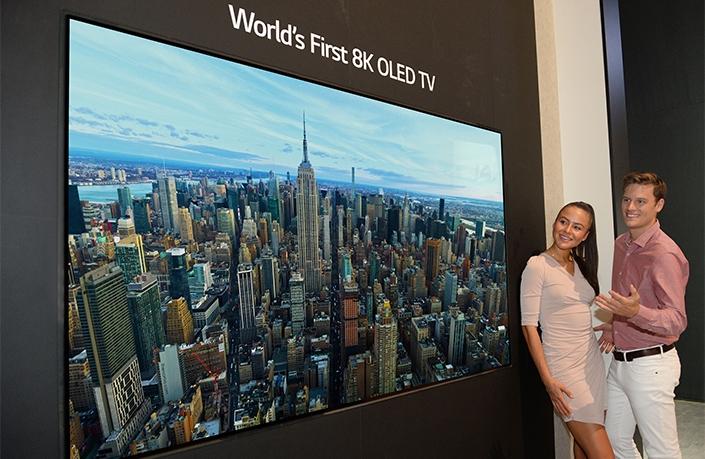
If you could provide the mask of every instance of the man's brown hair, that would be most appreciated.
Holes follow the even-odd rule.
[[[665,199],[667,188],[666,183],[657,174],[650,172],[632,172],[624,176],[623,181],[623,191],[630,185],[634,184],[643,185],[653,185],[653,193],[657,202],[662,199]]]

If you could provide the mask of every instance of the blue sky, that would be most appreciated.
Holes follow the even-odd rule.
[[[295,174],[302,157],[302,112],[306,111],[306,127],[310,161],[318,177],[333,180],[350,181],[350,166],[356,167],[356,182],[380,187],[389,187],[425,193],[502,201],[502,185],[499,134],[243,65],[76,21],[71,21],[69,101],[69,147],[136,155],[158,161],[173,159],[197,165],[242,168]]]

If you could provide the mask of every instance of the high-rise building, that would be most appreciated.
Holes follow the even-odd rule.
[[[273,220],[281,221],[283,211],[282,210],[282,202],[279,187],[279,182],[276,174],[272,171],[269,172],[268,191],[268,208]]]
[[[344,217],[345,211],[343,205],[337,205],[336,208],[337,221],[336,222],[337,246],[342,248],[344,245]]]
[[[342,321],[342,325],[341,336],[344,348],[349,348],[358,345],[358,329],[359,303],[359,291],[358,284],[351,280],[347,280],[343,284],[340,294],[340,302]]]
[[[272,250],[266,247],[262,251],[262,292],[269,290],[270,294],[270,298],[275,299],[280,294],[279,289],[279,272],[278,259],[273,255]]]
[[[117,224],[118,236],[121,238],[132,235],[136,234],[136,230],[134,220],[128,216],[123,216],[117,220]]]
[[[444,198],[440,198],[439,201],[439,208],[438,219],[441,220],[445,220],[445,200]]]
[[[301,333],[304,329],[306,320],[305,309],[305,284],[304,279],[299,272],[293,272],[289,283],[291,302],[291,310],[292,330],[295,335]]]
[[[196,383],[203,378],[209,378],[216,377],[227,369],[227,356],[225,350],[225,338],[222,334],[217,337],[213,337],[188,345],[183,345],[179,347],[179,353],[183,368],[184,382],[187,387]]]
[[[441,239],[427,238],[426,243],[425,264],[426,282],[429,287],[438,274],[439,270],[441,250]]]
[[[394,231],[398,236],[402,229],[402,209],[398,206],[393,206],[388,209],[387,214],[387,241],[391,243],[392,241],[392,235]]]
[[[505,261],[505,234],[503,230],[498,230],[494,232],[492,239],[492,261]]]
[[[188,280],[192,303],[193,304],[206,294],[205,293],[213,284],[213,279],[211,271],[211,262],[206,262],[204,263],[196,263],[188,273]]]
[[[130,209],[132,205],[132,197],[130,188],[126,186],[117,188],[118,200],[120,208],[121,216],[125,216],[128,215],[128,209]]]
[[[162,225],[164,229],[173,233],[179,233],[178,222],[178,206],[176,186],[174,177],[167,177],[162,174],[157,180],[159,192],[159,200]]]
[[[280,243],[282,235],[281,225],[275,220],[272,225],[272,250],[274,255],[277,256],[279,253]]]
[[[318,190],[314,170],[309,161],[304,117],[303,146],[303,160],[298,167],[296,201],[297,223],[297,232],[300,270],[303,274],[306,290],[311,293],[318,293],[321,285],[321,271],[319,253],[319,231],[318,227],[319,221]]]
[[[181,236],[182,241],[191,242],[195,241],[191,215],[189,209],[185,207],[180,207],[182,208],[178,208],[179,224],[180,238]]]
[[[216,212],[218,231],[229,235],[231,241],[238,241],[238,229],[237,224],[235,218],[233,209],[227,208],[218,208]]]
[[[134,198],[132,202],[133,216],[136,232],[141,234],[150,233],[152,228],[151,221],[151,207],[149,199],[141,198]]]
[[[80,234],[86,232],[86,223],[84,219],[83,210],[79,195],[78,186],[76,185],[68,185],[67,206],[68,204],[68,234]]]
[[[494,282],[485,289],[484,300],[484,304],[487,311],[487,316],[490,317],[499,313],[500,312],[502,297],[502,292],[500,288]]]
[[[87,337],[87,355],[90,366],[96,404],[103,434],[108,438],[106,447],[120,454],[124,452],[129,442],[142,426],[149,413],[150,405],[145,399],[141,384],[140,374],[127,301],[127,291],[122,270],[114,262],[88,272],[80,278],[81,292],[77,299],[84,337]]]
[[[158,348],[166,343],[166,338],[163,327],[158,283],[157,278],[153,274],[147,273],[136,277],[128,286],[127,299],[132,321],[133,333],[135,337],[136,350],[141,372],[146,375],[153,375],[155,371],[154,362],[154,349]]]
[[[291,373],[293,371],[300,372],[303,370],[304,358],[304,344],[305,338],[299,334],[292,337],[287,340],[287,357],[288,369]]]
[[[250,263],[240,263],[237,269],[237,276],[239,297],[240,309],[240,342],[244,344],[251,342],[254,337],[255,329],[255,306],[256,302],[254,290],[253,271],[253,265]]]
[[[486,223],[487,222],[478,220],[474,222],[475,224],[475,229],[476,239],[483,239],[485,236],[486,227]]]
[[[191,298],[188,280],[188,269],[185,249],[180,247],[167,250],[169,257],[169,294],[173,299],[184,298],[190,308],[191,305]]]
[[[258,231],[260,242],[262,246],[268,245],[269,241],[269,229],[270,227],[267,219],[263,217],[259,219]]]
[[[158,367],[162,402],[166,404],[167,402],[180,400],[184,393],[184,378],[177,345],[168,344],[159,349],[159,360]]]
[[[396,389],[396,373],[397,351],[397,322],[393,315],[389,301],[385,299],[375,324],[374,345],[375,358],[377,363],[378,381],[378,393],[380,395],[394,392]]]
[[[167,318],[166,341],[171,344],[187,344],[192,342],[194,338],[194,330],[193,319],[186,302],[182,296],[171,300],[167,305]]]
[[[322,217],[323,243],[323,258],[330,263],[331,259],[331,250],[330,227],[330,223],[331,223],[329,214],[324,214]]]
[[[355,401],[364,400],[373,396],[376,392],[377,387],[371,387],[376,380],[377,375],[372,375],[368,373],[376,370],[371,352],[367,351],[365,353],[349,355],[347,362],[347,366],[344,372],[345,402],[350,403]]]
[[[451,305],[457,304],[457,299],[458,277],[456,273],[450,270],[445,272],[445,276],[443,302],[443,306],[445,310],[449,309]]]
[[[464,315],[456,306],[451,309],[451,315],[449,335],[448,354],[448,362],[454,365],[462,365],[465,360],[465,355],[463,347],[465,340],[465,330],[466,320]]]
[[[69,398],[73,401],[75,408],[79,411],[87,411],[95,408],[95,399],[92,387],[90,368],[87,355],[87,350],[83,351],[69,359],[69,365],[68,369],[69,375]]]
[[[141,235],[133,234],[122,238],[117,244],[115,249],[116,261],[122,270],[126,284],[130,283],[135,277],[147,272],[147,269]]]

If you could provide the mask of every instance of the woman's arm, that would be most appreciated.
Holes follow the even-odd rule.
[[[539,373],[541,379],[547,391],[556,412],[565,417],[570,415],[571,411],[566,401],[565,396],[573,398],[573,394],[567,387],[557,380],[553,378],[546,362],[541,341],[536,326],[524,325],[522,331],[531,355],[533,361]]]

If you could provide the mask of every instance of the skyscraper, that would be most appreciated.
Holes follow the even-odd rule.
[[[178,208],[179,224],[179,233],[182,240],[188,242],[192,242],[195,240],[194,236],[192,220],[190,212],[188,208],[184,207]]]
[[[151,211],[149,199],[139,198],[134,198],[132,202],[133,216],[136,232],[142,234],[151,232],[151,222],[150,217]]]
[[[449,309],[451,305],[457,304],[457,298],[458,278],[457,274],[449,270],[445,274],[445,280],[443,300],[443,306],[445,310]]]
[[[127,301],[127,293],[122,270],[114,262],[86,273],[80,280],[81,291],[77,298],[79,313],[84,335],[87,339],[87,349],[96,403],[103,434],[109,438],[108,448],[122,454],[132,438],[142,426],[149,413],[150,407],[144,396],[141,384],[139,367]]]
[[[169,257],[169,279],[170,281],[169,290],[170,295],[174,300],[181,297],[185,299],[189,307],[191,306],[191,298],[188,280],[186,253],[183,248],[178,247],[167,250]]]
[[[123,272],[126,284],[132,282],[133,278],[146,272],[147,269],[141,235],[133,234],[122,238],[117,244],[115,251],[117,264],[119,265]]]
[[[158,367],[162,400],[163,403],[180,400],[184,393],[184,378],[182,372],[178,351],[178,346],[167,344],[159,350],[159,362]]]
[[[377,363],[378,379],[378,392],[380,395],[390,393],[396,391],[396,372],[397,350],[397,321],[393,316],[389,301],[385,299],[375,324],[374,345],[374,352]]]
[[[358,345],[358,331],[357,333],[359,310],[359,291],[358,284],[351,280],[349,280],[343,283],[343,287],[340,292],[340,302],[342,321],[341,337],[343,342],[343,347],[348,348]]]
[[[402,229],[408,238],[412,232],[410,224],[411,220],[410,203],[409,204],[408,194],[405,194],[402,209]]]
[[[293,272],[289,284],[291,300],[291,310],[292,330],[294,334],[298,334],[303,331],[305,324],[305,291],[304,280],[300,273],[296,272]]]
[[[269,174],[268,189],[268,208],[273,220],[281,221],[282,213],[282,202],[280,194],[278,178],[274,172],[270,170]]]
[[[476,238],[479,240],[484,238],[486,227],[486,222],[484,221],[477,220],[473,223],[475,223],[475,230]]]
[[[279,294],[279,274],[278,259],[273,255],[272,250],[268,248],[264,248],[262,251],[262,276],[263,290],[269,290],[270,294],[270,298],[275,299]]]
[[[178,210],[176,187],[174,177],[168,177],[162,174],[157,180],[159,192],[160,211],[162,220],[162,224],[165,230],[175,233],[179,233],[177,214],[178,216]]]
[[[498,230],[494,232],[492,239],[492,261],[505,261],[505,234],[503,230]]]
[[[192,342],[194,338],[194,332],[193,319],[186,302],[182,296],[171,300],[167,305],[167,318],[166,341],[171,344],[188,344]]]
[[[318,190],[314,171],[309,161],[304,116],[303,145],[303,160],[298,167],[296,200],[297,220],[297,233],[300,269],[303,274],[306,291],[313,293],[318,293],[320,289],[321,277],[320,259],[318,253],[319,245]]]
[[[132,205],[132,197],[130,188],[126,186],[117,188],[118,200],[120,206],[121,216],[125,216],[128,215],[128,210]]]
[[[204,263],[196,263],[188,273],[189,290],[191,295],[192,303],[193,304],[199,299],[205,295],[205,291],[211,287],[213,283],[213,278],[211,272],[211,265],[209,261]]]
[[[465,358],[464,349],[463,349],[465,338],[465,328],[466,320],[464,315],[456,306],[451,309],[451,315],[449,335],[448,354],[448,361],[454,365],[463,365]]]
[[[331,261],[331,250],[330,227],[330,215],[325,213],[322,217],[323,233],[323,256],[326,261]]]
[[[441,240],[430,238],[426,240],[425,269],[427,286],[430,286],[438,274],[440,262],[441,244]]]
[[[84,220],[83,209],[81,204],[77,185],[68,185],[68,194],[67,198],[68,212],[68,234],[80,234],[86,232],[86,225]]]
[[[154,374],[156,369],[153,362],[153,350],[165,344],[166,342],[161,313],[161,306],[157,278],[153,274],[147,273],[136,278],[128,286],[127,297],[135,340],[137,355],[141,372],[145,374]]]
[[[255,298],[253,280],[253,267],[251,263],[242,263],[238,265],[237,274],[239,296],[240,308],[240,342],[243,344],[251,342],[254,337],[255,327]]]
[[[127,236],[136,234],[136,230],[134,220],[128,216],[129,217],[123,217],[118,219],[117,222],[118,235],[122,238]]]
[[[237,230],[238,230],[237,224],[236,224],[233,210],[228,208],[218,208],[216,212],[217,220],[218,231],[224,233],[228,234],[233,242],[238,240]]]

